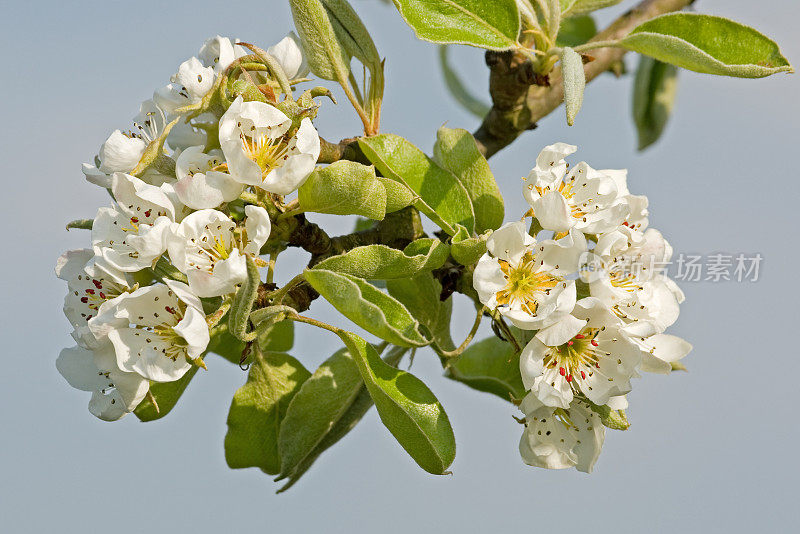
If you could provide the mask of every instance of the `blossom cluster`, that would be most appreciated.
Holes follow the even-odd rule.
[[[684,295],[662,269],[648,267],[668,264],[673,250],[658,230],[648,227],[648,198],[629,193],[626,170],[595,170],[583,161],[572,167],[564,160],[578,148],[561,142],[542,150],[531,173],[524,180],[524,195],[530,207],[522,221],[505,224],[487,239],[487,253],[478,261],[472,281],[482,303],[517,328],[527,341],[520,355],[520,373],[527,393],[519,405],[525,416],[520,449],[523,460],[530,465],[554,469],[574,467],[590,473],[601,450],[605,434],[603,415],[626,408],[632,380],[641,372],[666,373],[692,349],[689,343],[664,331],[676,321]]]
[[[103,143],[93,165],[84,163],[83,171],[88,181],[109,190],[114,203],[98,210],[91,227],[91,248],[67,251],[57,261],[56,274],[69,285],[64,307],[76,345],[61,352],[56,365],[70,385],[92,393],[88,410],[103,420],[116,420],[135,409],[148,392],[151,383],[177,381],[194,365],[204,367],[202,358],[211,338],[205,308],[216,309],[247,278],[247,256],[262,265],[259,255],[271,232],[270,215],[263,205],[245,204],[240,196],[281,197],[295,191],[313,171],[320,151],[320,139],[308,116],[295,121],[275,106],[261,101],[245,101],[239,96],[225,108],[204,110],[203,105],[233,62],[248,52],[234,40],[217,36],[206,41],[196,56],[182,62],[168,84],[154,92],[152,99],[143,102],[130,131],[115,130]],[[300,80],[309,72],[295,36],[291,34],[267,50],[292,82]],[[245,75],[268,85],[271,81],[263,71]],[[179,274],[166,278],[157,275],[159,264]]]

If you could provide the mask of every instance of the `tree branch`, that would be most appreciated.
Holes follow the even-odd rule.
[[[530,63],[521,54],[512,52],[487,52],[486,57],[487,64],[490,68],[490,91],[494,105],[474,135],[482,152],[488,158],[510,144],[526,130],[535,128],[537,121],[550,114],[564,101],[564,90],[560,67],[553,70],[545,80],[534,75]],[[624,37],[635,27],[647,20],[663,14],[681,10],[691,4],[694,0],[644,0],[590,40],[595,41],[615,40]],[[587,82],[608,70],[624,56],[626,50],[618,48],[604,48],[592,51],[593,60],[585,65],[586,78]]]

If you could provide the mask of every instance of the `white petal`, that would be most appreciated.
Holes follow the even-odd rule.
[[[67,251],[58,258],[55,269],[55,273],[57,277],[63,280],[68,281],[74,278],[83,271],[87,264],[94,256],[94,252],[90,249],[77,249]]]
[[[305,58],[298,39],[294,32],[290,32],[289,34],[276,44],[268,48],[267,52],[274,57],[281,65],[286,75],[290,80],[296,78],[304,77],[309,71]]]
[[[245,208],[246,221],[245,219],[245,227],[247,234],[248,242],[243,251],[254,256],[259,256],[261,247],[265,244],[269,237],[271,232],[271,224],[269,216],[266,210],[262,207],[247,205]]]
[[[98,156],[101,162],[99,170],[104,173],[109,174],[116,172],[129,172],[134,169],[139,162],[147,146],[145,142],[136,137],[129,137],[123,134],[119,130],[115,130],[101,147]]]
[[[517,265],[522,257],[535,242],[534,238],[528,235],[526,224],[522,221],[506,223],[492,233],[487,240],[487,250],[495,257]]]
[[[556,232],[564,232],[570,229],[575,223],[575,219],[571,216],[570,207],[563,195],[557,191],[548,191],[541,197],[533,201],[532,206],[534,211],[534,215],[544,229]]]

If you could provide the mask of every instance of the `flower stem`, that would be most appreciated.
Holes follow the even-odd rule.
[[[477,332],[482,320],[483,314],[487,307],[483,306],[477,310],[476,318],[472,327],[466,338],[459,347],[452,351],[439,351],[440,355],[446,358],[454,358],[460,356],[469,345]]]

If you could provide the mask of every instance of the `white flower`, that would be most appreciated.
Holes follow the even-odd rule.
[[[219,121],[219,138],[231,175],[241,183],[258,187],[275,194],[286,195],[297,189],[314,169],[320,150],[319,137],[309,118],[303,118],[295,134],[288,134],[292,121],[282,112],[273,106],[260,102],[245,102],[238,96]]]
[[[68,290],[64,304],[64,312],[74,329],[72,335],[78,344],[89,349],[95,349],[99,345],[94,335],[89,331],[88,321],[97,314],[98,309],[103,303],[116,297],[128,291],[130,287],[123,273],[115,270],[107,270],[94,263],[94,252],[90,249],[68,250],[58,259],[55,271],[57,276],[68,283]]]
[[[292,31],[280,41],[267,49],[267,52],[279,62],[283,69],[288,79],[302,78],[309,73],[309,68],[298,38]]]
[[[212,67],[215,73],[223,72],[236,58],[246,55],[246,51],[229,38],[217,35],[205,41],[198,54],[199,59],[205,67]]]
[[[614,229],[624,221],[628,213],[628,205],[625,199],[619,195],[616,183],[613,178],[588,166],[585,162],[580,162],[571,171],[567,172],[568,166],[562,158],[576,150],[574,146],[560,143],[546,147],[537,158],[537,164],[526,179],[524,195],[533,210],[534,215],[544,229],[560,233],[568,232],[572,227],[585,233],[600,233]]]
[[[88,181],[105,188],[111,188],[111,175],[116,172],[129,173],[138,165],[148,145],[160,135],[166,124],[166,117],[163,111],[151,99],[141,103],[139,114],[133,119],[133,128],[130,132],[124,133],[116,129],[102,145],[97,158],[99,166],[83,164],[83,171]],[[144,181],[158,185],[169,178],[152,171],[148,171],[147,175],[143,176]]]
[[[214,69],[210,67],[205,67],[195,56],[180,65],[177,73],[171,77],[171,83],[155,92],[153,98],[157,105],[169,113],[174,113],[176,109],[200,102],[213,86],[215,80]]]
[[[166,249],[165,237],[164,233],[175,219],[175,206],[162,188],[147,184],[138,178],[120,173],[115,173],[112,178],[112,191],[117,202],[116,207],[99,209],[92,228],[92,245],[97,258],[96,262],[107,270],[119,270],[125,272],[134,272],[153,265]]]
[[[527,233],[524,222],[506,223],[492,234],[487,241],[488,252],[479,260],[473,275],[473,284],[482,303],[491,309],[497,309],[517,327],[525,329],[537,329],[548,325],[569,314],[575,304],[576,296],[575,281],[563,278],[566,274],[577,270],[578,259],[586,248],[586,240],[580,232],[570,232],[568,236],[558,241],[546,240],[539,243]]]
[[[116,364],[113,348],[108,344],[94,351],[77,346],[63,349],[56,362],[57,369],[72,387],[92,393],[88,408],[91,413],[102,420],[111,421],[117,420],[134,409],[142,400],[148,391],[149,383],[138,374],[120,371]]]
[[[237,236],[235,223],[223,213],[212,209],[200,210],[188,216],[179,224],[175,225],[167,240],[169,254],[174,266],[187,275],[189,286],[194,293],[201,297],[208,297],[224,295],[234,292],[237,284],[244,282],[247,277],[245,253],[256,256],[268,237],[271,229],[269,217],[264,208],[248,205],[245,209],[246,216],[245,231]]]
[[[625,220],[622,224],[636,230],[643,231],[647,228],[649,222],[648,218],[649,214],[648,207],[649,202],[647,197],[643,195],[634,195],[630,194],[627,184],[627,170],[624,169],[620,170],[606,169],[599,171],[611,177],[617,186],[619,196],[624,199],[628,206],[628,214]]]
[[[223,164],[222,154],[215,151],[205,155],[202,145],[187,148],[181,152],[176,161],[176,174],[178,181],[173,185],[180,202],[195,210],[219,207],[222,203],[234,200],[243,192],[243,185],[236,181],[228,174],[215,169]]]
[[[114,347],[117,364],[122,371],[137,373],[147,379],[158,382],[169,382],[180,378],[193,366],[190,362],[200,357],[209,343],[209,331],[199,298],[193,294],[185,284],[168,280],[166,285],[160,284],[144,287],[123,295],[102,305],[97,316],[89,321],[89,328],[102,340],[105,335]]]
[[[638,338],[634,340],[641,348],[643,353],[642,362],[640,369],[645,372],[664,374],[669,374],[672,370],[671,363],[676,362],[680,360],[691,352],[692,348],[691,344],[679,337],[673,335],[663,334],[657,334],[644,338]]]
[[[526,415],[525,429],[519,445],[520,453],[524,462],[529,465],[551,469],[562,469],[574,467],[580,471],[590,473],[601,451],[605,436],[605,429],[599,417],[583,403],[577,402],[567,408],[553,408],[542,405],[534,395],[530,394],[525,397],[520,407]]]
[[[599,236],[596,246],[589,255],[592,269],[588,277],[582,272],[583,279],[588,281],[591,295],[599,298],[610,305],[616,314],[629,324],[626,330],[639,337],[662,332],[677,320],[683,295],[674,283],[662,274],[672,255],[672,248],[658,231],[651,228],[642,233],[627,226],[621,226],[615,230]]]
[[[577,302],[572,315],[538,332],[521,352],[520,369],[524,385],[544,404],[551,407],[568,408],[572,402],[575,394],[581,394],[597,405],[606,404],[610,398],[628,393],[631,389],[630,379],[638,376],[637,370],[642,358],[640,348],[623,332],[624,323],[596,298],[588,297]]]

